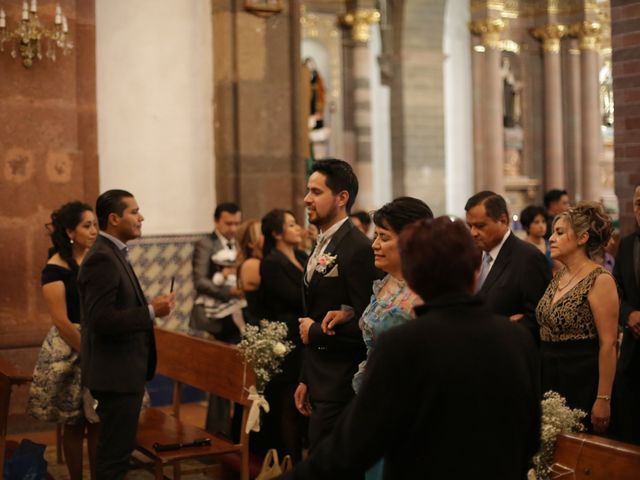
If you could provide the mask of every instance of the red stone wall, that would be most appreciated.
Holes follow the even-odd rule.
[[[634,185],[640,183],[640,0],[612,0],[611,5],[615,118],[615,179],[616,193],[620,202],[621,230],[623,235],[631,231],[636,227],[632,212],[632,198]]]
[[[58,55],[56,63],[44,58],[28,69],[10,55],[12,46],[6,43],[0,55],[0,250],[3,258],[0,264],[0,354],[27,368],[32,367],[39,346],[51,323],[41,296],[39,282],[49,243],[45,228],[52,210],[67,201],[78,199],[94,204],[98,189],[98,172],[95,61],[95,6],[93,0],[60,0],[60,4],[69,21],[70,39],[75,47],[68,56]],[[42,0],[39,4],[39,19],[47,26],[52,25],[56,0]],[[21,2],[2,2],[8,18],[8,27],[13,30],[20,15]]]

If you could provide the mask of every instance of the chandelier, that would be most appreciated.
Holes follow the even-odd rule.
[[[43,43],[47,43],[44,55],[52,61],[56,61],[56,52],[58,48],[65,56],[73,48],[73,44],[67,39],[68,33],[68,26],[67,19],[62,13],[60,5],[56,5],[53,29],[47,29],[40,23],[37,13],[37,0],[31,0],[30,4],[25,0],[22,7],[21,21],[13,31],[7,28],[8,19],[4,10],[0,8],[0,52],[4,52],[4,43],[11,43],[11,56],[16,59],[20,55],[23,65],[28,68],[32,66],[35,59],[41,60],[43,57]]]

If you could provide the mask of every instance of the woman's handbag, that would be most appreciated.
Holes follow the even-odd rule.
[[[259,474],[256,478],[256,480],[270,480],[275,478],[282,474],[283,472],[279,462],[278,454],[276,449],[269,449],[264,459],[263,463],[262,468]]]

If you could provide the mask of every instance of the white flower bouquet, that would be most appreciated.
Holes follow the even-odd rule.
[[[284,322],[272,322],[262,319],[259,326],[248,325],[242,335],[242,339],[238,346],[243,355],[245,360],[252,368],[255,374],[256,384],[248,388],[248,398],[252,403],[245,429],[246,433],[253,431],[260,432],[260,408],[269,413],[269,405],[263,395],[266,387],[270,380],[281,371],[280,365],[286,356],[294,347],[293,343],[287,340],[288,327]]]
[[[535,467],[535,474],[534,478],[541,480],[548,480],[552,471],[553,459],[557,435],[562,433],[583,431],[584,427],[581,421],[588,415],[584,411],[577,409],[572,409],[567,406],[565,398],[556,392],[547,390],[542,401],[542,419],[541,444],[539,452],[534,456],[533,460]]]
[[[294,347],[293,343],[287,340],[288,327],[284,322],[273,322],[261,319],[259,326],[248,325],[242,335],[242,339],[238,346],[246,361],[254,371],[256,379],[256,390],[262,394],[270,380],[281,371],[280,365],[286,356]]]

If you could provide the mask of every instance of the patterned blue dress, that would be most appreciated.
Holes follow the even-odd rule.
[[[405,282],[387,274],[383,279],[375,281],[373,285],[373,293],[370,303],[363,313],[359,323],[367,350],[367,359],[375,347],[377,339],[382,333],[394,327],[402,324],[412,319],[413,308],[421,302],[418,296],[407,286]],[[366,473],[365,480],[381,480],[383,476],[383,458]],[[360,389],[366,368],[366,360],[359,365],[358,372],[354,375],[352,384],[356,394]]]

